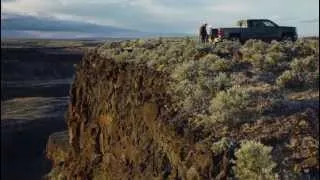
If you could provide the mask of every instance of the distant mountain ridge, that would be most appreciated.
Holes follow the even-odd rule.
[[[133,37],[148,36],[153,34],[136,30],[122,28],[116,27],[83,22],[79,22],[63,20],[59,20],[47,18],[42,18],[31,16],[18,16],[20,15],[2,19],[1,26],[1,38],[69,38],[83,38],[106,37],[104,36],[113,37]]]

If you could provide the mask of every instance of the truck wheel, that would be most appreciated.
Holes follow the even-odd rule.
[[[284,41],[293,41],[294,38],[292,36],[288,35],[283,35],[281,40]]]
[[[240,42],[240,38],[236,36],[232,37],[230,37],[231,42],[232,41],[236,41]]]

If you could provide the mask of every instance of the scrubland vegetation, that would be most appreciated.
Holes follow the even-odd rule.
[[[237,42],[224,41],[215,45],[208,44],[203,45],[190,38],[186,38],[181,40],[173,40],[160,38],[156,40],[145,40],[127,41],[116,43],[108,43],[98,49],[100,55],[106,57],[112,57],[117,61],[122,61],[133,62],[137,64],[147,64],[149,68],[170,74],[172,81],[169,90],[174,96],[177,108],[182,109],[187,112],[191,112],[195,114],[208,115],[206,119],[207,123],[223,123],[227,125],[242,123],[255,119],[263,112],[267,111],[272,113],[272,108],[276,107],[286,100],[286,94],[307,90],[318,91],[319,75],[319,42],[315,40],[299,40],[295,43],[291,42],[280,42],[274,41],[270,43],[266,43],[258,40],[249,40],[243,46]],[[234,55],[239,52],[241,53],[241,57]],[[244,116],[248,110],[247,116]]]
[[[183,177],[178,171],[200,179],[218,179],[224,177],[235,177],[239,179],[274,179],[286,177],[290,179],[301,177],[301,172],[305,169],[317,169],[319,153],[315,148],[319,143],[318,129],[314,127],[319,124],[317,115],[319,102],[319,42],[315,40],[299,40],[295,42],[279,42],[275,41],[268,43],[256,40],[250,40],[242,45],[236,42],[224,41],[217,44],[200,44],[191,38],[177,39],[170,39],[161,38],[150,40],[139,40],[107,43],[95,49],[95,52],[87,57],[79,68],[76,83],[82,83],[80,76],[87,78],[85,86],[100,87],[113,87],[117,90],[109,91],[108,97],[113,97],[112,92],[118,95],[106,102],[102,95],[97,96],[94,92],[104,92],[99,90],[88,91],[92,101],[88,100],[89,107],[95,107],[106,106],[103,111],[109,111],[114,114],[128,112],[144,103],[144,99],[138,99],[136,105],[131,107],[130,102],[125,98],[144,97],[142,93],[149,93],[148,86],[152,87],[152,94],[160,93],[163,89],[158,90],[153,88],[158,81],[165,85],[165,94],[170,97],[170,101],[164,103],[165,107],[159,107],[172,114],[157,117],[169,117],[168,124],[172,123],[173,134],[155,129],[139,130],[141,139],[152,138],[152,143],[159,144],[159,149],[152,147],[156,154],[160,152],[166,154],[164,159],[166,168],[158,171],[162,173],[162,178]],[[197,158],[190,164],[184,154],[189,154],[185,147],[180,147],[179,143],[189,147],[196,146]],[[152,72],[147,75],[139,71],[148,69],[155,74],[163,74],[167,79],[154,79]],[[157,132],[153,137],[143,137],[144,131]],[[125,143],[135,143],[136,137],[127,136]],[[141,176],[127,175],[141,178],[149,170],[135,170],[140,172]],[[124,120],[119,119],[112,122],[119,123],[119,129],[123,126]],[[122,103],[127,104],[120,110],[113,110]],[[208,162],[199,163],[204,153]],[[138,161],[132,161],[131,169],[135,169]],[[90,76],[99,78],[91,81],[100,83],[91,83]],[[114,79],[110,78],[115,74],[119,77]],[[128,124],[124,128],[135,128]],[[138,76],[142,81],[131,78]],[[99,105],[97,101],[98,97],[102,98]],[[117,64],[111,64],[105,65],[106,61]],[[146,122],[148,127],[153,121]],[[122,87],[120,83],[127,85]],[[171,140],[165,141],[166,137]],[[140,143],[135,146],[140,147]]]

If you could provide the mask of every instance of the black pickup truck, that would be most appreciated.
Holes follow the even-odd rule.
[[[293,41],[297,40],[297,32],[295,27],[290,27],[280,26],[270,20],[266,19],[249,19],[247,20],[239,20],[236,24],[240,27],[234,28],[223,28],[211,29],[210,35],[212,39],[220,40],[221,39],[240,40],[240,42],[244,42],[249,39],[258,39],[266,41],[277,40],[279,41],[284,40],[289,40]]]

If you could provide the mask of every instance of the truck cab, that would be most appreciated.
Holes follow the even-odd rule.
[[[273,21],[265,19],[261,19],[263,20],[247,20],[248,27],[251,30],[246,32],[248,33],[243,33],[242,36],[247,39],[252,38],[260,39],[268,41],[269,40],[291,40],[296,41],[297,37],[296,31],[294,27],[286,27],[282,26],[282,27],[273,22]]]

